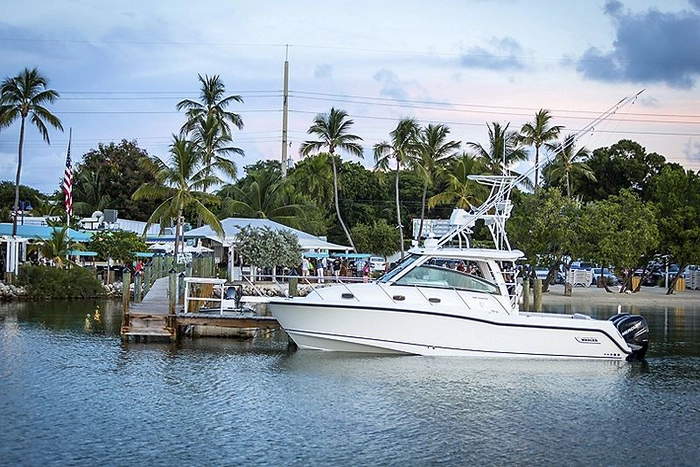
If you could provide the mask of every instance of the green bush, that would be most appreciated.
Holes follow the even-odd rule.
[[[17,285],[23,286],[29,298],[40,299],[85,298],[94,298],[104,296],[105,292],[101,282],[94,275],[94,270],[74,266],[70,269],[63,269],[40,265],[36,266],[24,264],[21,268],[17,278]]]

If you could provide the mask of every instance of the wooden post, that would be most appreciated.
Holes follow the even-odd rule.
[[[540,312],[542,307],[542,279],[536,279],[534,286],[534,311]]]
[[[151,265],[147,266],[144,271],[145,283],[145,288],[144,295],[147,294],[150,289],[151,288],[153,275],[152,276],[153,270],[153,265],[151,262]]]
[[[177,283],[178,277],[175,269],[171,268],[169,271],[169,287],[168,291],[169,303],[168,326],[171,330],[171,341],[177,340],[177,322],[176,315],[177,289]]]
[[[142,275],[139,271],[134,274],[134,302],[139,304],[142,300],[142,295],[141,291],[142,285]]]
[[[529,310],[530,296],[530,280],[528,276],[523,277],[523,310],[526,312],[530,311]]]
[[[181,272],[177,277],[178,277],[177,282],[177,296],[178,298],[177,303],[182,305],[183,303],[184,305],[184,294],[185,282],[184,280],[186,276],[185,272]]]
[[[122,281],[123,281],[122,296],[122,314],[121,333],[121,337],[122,341],[126,341],[129,337],[124,334],[125,329],[127,332],[130,325],[130,316],[129,312],[130,300],[130,289],[131,275],[129,269],[125,269],[123,272]]]
[[[289,296],[292,297],[297,296],[298,290],[297,292],[298,284],[298,278],[295,276],[290,278],[289,283]]]
[[[176,307],[177,299],[177,276],[176,272],[173,267],[169,272],[169,287],[168,291],[169,303],[169,315],[174,316]]]

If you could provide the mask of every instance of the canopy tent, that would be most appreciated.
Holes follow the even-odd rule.
[[[72,256],[83,257],[96,257],[99,253],[92,251],[72,250],[68,250],[68,255]]]

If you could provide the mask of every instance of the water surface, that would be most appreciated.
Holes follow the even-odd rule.
[[[700,331],[697,310],[646,310],[654,342],[645,363],[372,356],[288,350],[285,333],[260,334],[251,340],[208,339],[184,340],[178,344],[122,344],[118,335],[120,316],[116,302],[54,302],[0,305],[0,399],[0,425],[6,429],[0,439],[0,465],[14,465],[386,465],[695,465],[700,457]],[[100,305],[101,322],[88,319]],[[609,310],[587,310],[606,314]]]

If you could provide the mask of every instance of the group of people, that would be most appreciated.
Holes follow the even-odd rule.
[[[334,277],[337,282],[340,276],[347,276],[351,275],[351,269],[348,260],[343,261],[339,258],[331,258],[327,257],[315,258],[302,257],[301,269],[302,276],[306,277],[317,276],[319,284],[325,282],[325,278],[329,276]],[[370,272],[369,262],[365,261],[358,261],[358,272],[362,272],[362,276],[368,281]]]

